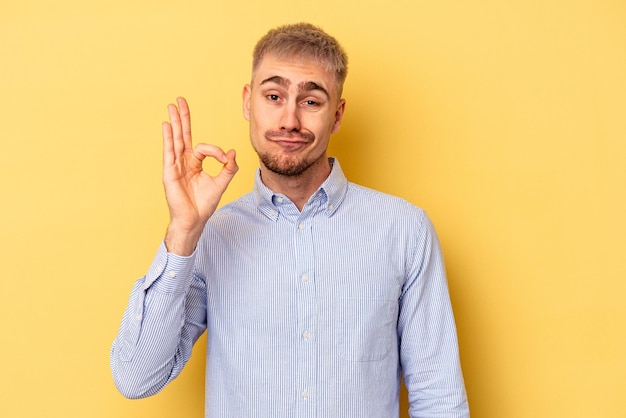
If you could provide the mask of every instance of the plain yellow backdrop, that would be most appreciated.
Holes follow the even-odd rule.
[[[342,42],[350,55],[350,72],[344,93],[348,103],[344,125],[330,146],[352,181],[404,197],[427,210],[437,226],[445,253],[472,416],[478,418],[622,418],[626,370],[626,263],[626,4],[622,0],[342,1],[249,1],[4,0],[0,2],[0,172],[1,342],[0,417],[202,417],[204,342],[196,344],[194,356],[180,377],[155,398],[130,402],[116,392],[109,373],[108,354],[134,279],[144,274],[162,237],[168,219],[160,181],[161,147],[160,124],[166,117],[166,104],[183,94],[191,105],[196,140],[236,148],[241,169],[224,199],[228,201],[249,190],[257,160],[248,143],[247,125],[241,115],[241,88],[249,79],[251,49],[258,38],[274,25],[305,20],[321,25]]]

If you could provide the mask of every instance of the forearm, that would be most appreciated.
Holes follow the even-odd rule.
[[[115,383],[121,393],[128,398],[140,398],[155,394],[178,375],[189,358],[193,344],[205,329],[206,307],[203,297],[197,297],[205,292],[203,281],[193,278],[191,272],[194,259],[177,257],[166,253],[162,246],[147,275],[136,282],[123,318],[121,327],[111,349],[111,368]]]
[[[463,377],[459,359],[456,336],[454,330],[450,327],[446,327],[438,337],[430,333],[431,340],[426,343],[403,347],[403,358],[402,363],[405,384],[409,393],[408,397],[410,406],[409,413],[412,418],[469,418],[469,410]],[[423,349],[423,353],[415,356],[415,351]]]
[[[400,351],[404,380],[409,394],[410,414],[411,418],[469,418],[469,412],[463,376],[460,363],[458,345],[455,323],[446,288],[438,285],[439,290],[427,289],[418,300],[411,300],[413,296],[405,295],[405,315],[401,321],[402,331]],[[415,309],[407,307],[413,302],[420,306]]]

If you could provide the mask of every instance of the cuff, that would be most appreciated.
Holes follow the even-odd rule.
[[[196,251],[189,256],[181,256],[167,252],[164,242],[162,242],[152,263],[145,277],[143,288],[144,290],[153,287],[160,292],[169,293],[182,293],[186,292],[191,283],[193,267],[195,262]]]

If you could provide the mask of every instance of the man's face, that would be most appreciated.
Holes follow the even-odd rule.
[[[251,84],[244,87],[243,98],[243,115],[250,123],[250,132],[251,142],[259,157],[263,166],[272,172],[285,176],[299,176],[322,160],[327,158],[326,152],[331,134],[337,132],[340,126],[346,101],[339,99],[338,87],[334,76],[313,61],[307,60],[278,59],[272,55],[268,55],[261,61],[256,70]]]

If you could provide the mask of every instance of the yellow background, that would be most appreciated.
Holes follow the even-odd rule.
[[[197,343],[194,357],[181,376],[162,393],[148,400],[128,401],[116,392],[109,373],[108,353],[134,280],[146,271],[168,221],[160,180],[161,149],[160,122],[166,118],[165,106],[179,95],[188,97],[194,118],[195,139],[238,149],[241,169],[224,199],[231,200],[250,189],[256,163],[240,108],[241,88],[248,79],[251,49],[270,26],[307,19],[322,26],[344,44],[352,60],[345,92],[348,107],[342,131],[333,138],[332,150],[352,181],[398,195],[426,209],[437,226],[445,252],[470,405],[475,418],[623,417],[626,382],[626,270],[624,259],[626,228],[626,4],[622,0],[466,1],[253,1],[5,0],[0,1],[0,172],[1,342],[0,417],[202,417],[204,343]]]

